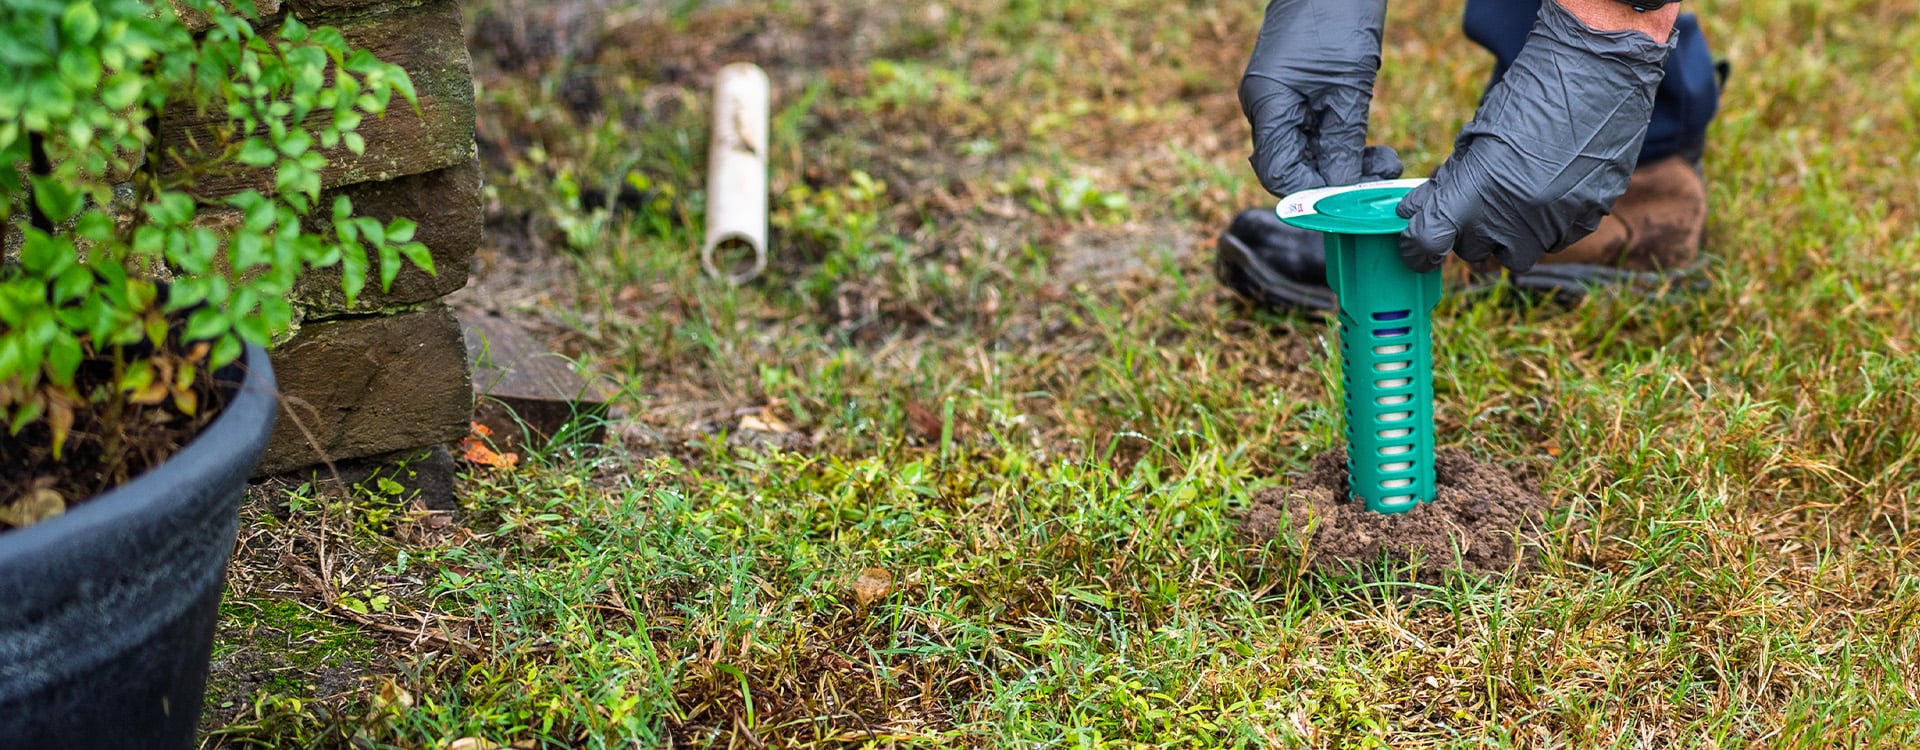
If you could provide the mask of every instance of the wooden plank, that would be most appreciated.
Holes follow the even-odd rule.
[[[566,358],[546,348],[520,324],[497,314],[460,312],[459,316],[473,373],[473,387],[476,400],[474,420],[490,429],[496,449],[513,451],[542,446],[565,431],[579,430],[578,436],[587,442],[599,444],[605,437],[605,418],[614,393],[602,382],[581,377]]]

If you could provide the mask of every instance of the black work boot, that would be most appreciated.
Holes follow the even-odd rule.
[[[1286,310],[1333,311],[1336,306],[1335,295],[1327,285],[1324,239],[1321,233],[1294,227],[1283,223],[1272,210],[1255,208],[1240,212],[1217,241],[1215,272],[1221,282],[1258,306]]]

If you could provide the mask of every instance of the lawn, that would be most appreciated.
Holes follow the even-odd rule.
[[[1655,299],[1603,294],[1570,311],[1496,295],[1447,298],[1434,314],[1439,441],[1534,482],[1554,503],[1535,568],[1432,585],[1359,583],[1303,571],[1296,540],[1248,541],[1235,514],[1341,441],[1332,331],[1326,321],[1247,308],[1212,279],[1211,240],[1236,209],[1270,203],[1246,167],[1247,131],[1233,93],[1259,18],[1259,3],[1060,0],[740,3],[482,0],[467,7],[488,183],[489,239],[464,302],[518,318],[621,393],[606,445],[569,441],[527,452],[517,467],[467,466],[457,514],[423,512],[393,487],[263,486],[251,495],[226,599],[206,723],[208,747],[499,748],[902,746],[1473,747],[1910,747],[1920,741],[1920,555],[1910,523],[1920,490],[1920,66],[1920,6],[1879,0],[1688,1],[1733,71],[1705,163],[1713,206],[1707,291]],[[711,73],[740,58],[758,61],[774,78],[772,267],[739,288],[705,276],[699,261]],[[1372,139],[1398,147],[1416,176],[1440,164],[1492,65],[1458,30],[1458,2],[1393,1]]]

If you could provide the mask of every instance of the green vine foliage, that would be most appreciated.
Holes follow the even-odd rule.
[[[0,413],[13,440],[31,425],[43,424],[57,460],[79,410],[167,402],[180,414],[196,413],[195,379],[239,358],[245,341],[264,346],[297,321],[288,295],[305,270],[339,265],[349,305],[362,290],[373,267],[384,289],[408,261],[432,272],[431,258],[408,220],[379,221],[355,215],[345,196],[320,206],[324,148],[362,153],[366,144],[356,129],[366,116],[383,116],[394,93],[419,106],[405,71],[349,46],[336,28],[305,26],[290,15],[269,28],[249,0],[5,0],[0,17],[0,219],[10,236],[7,260],[0,268]],[[272,188],[215,196],[198,187],[211,174],[270,173]],[[158,141],[162,117],[186,116],[215,123],[182,144]],[[111,378],[81,378],[83,363],[112,362]],[[196,34],[182,18],[198,15],[208,23]],[[209,223],[215,211],[237,218]]]

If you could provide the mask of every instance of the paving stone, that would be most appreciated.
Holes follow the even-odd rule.
[[[456,483],[459,468],[450,451],[442,444],[365,458],[335,461],[331,471],[323,465],[305,467],[276,477],[294,485],[301,483],[331,484],[345,488],[359,486],[369,491],[377,491],[383,478],[398,485],[397,499],[404,502],[418,500],[429,510],[458,510]]]
[[[590,444],[604,441],[612,393],[603,383],[581,377],[564,357],[544,347],[530,332],[508,318],[486,313],[459,313],[473,378],[475,413],[473,420],[489,428],[493,444],[500,450],[517,452],[540,447],[566,432]]]
[[[211,18],[206,14],[191,8],[176,0],[169,1],[178,16],[191,33],[197,34],[211,27]],[[269,19],[278,15],[282,8],[282,0],[255,0],[254,4],[258,12],[257,18]],[[232,8],[232,4],[228,2],[227,7]]]
[[[335,22],[343,18],[349,18],[372,13],[382,13],[419,6],[430,0],[287,0],[287,5],[294,15],[307,22]]]
[[[474,158],[474,90],[458,5],[454,0],[436,0],[419,5],[353,17],[336,24],[350,43],[408,71],[419,101],[419,112],[397,96],[390,103],[385,117],[364,117],[359,130],[367,145],[363,154],[353,154],[343,146],[321,151],[329,160],[320,177],[324,188],[387,180],[463,164]],[[161,119],[160,136],[162,147],[188,151],[188,142],[214,142],[215,128],[224,118],[177,108]],[[202,175],[196,182],[196,192],[206,197],[225,196],[251,188],[271,189],[271,172],[234,165]],[[309,119],[330,118],[331,112],[315,112]]]
[[[411,219],[418,225],[414,239],[426,245],[432,254],[436,273],[431,275],[407,263],[387,292],[379,290],[377,261],[369,270],[368,282],[354,305],[349,307],[340,289],[341,272],[337,267],[310,272],[294,290],[293,299],[304,308],[309,320],[320,320],[350,313],[370,313],[397,306],[414,305],[442,297],[466,285],[473,254],[481,241],[483,220],[478,160],[469,160],[458,165],[389,181],[360,183],[331,192],[348,196],[358,214],[385,222],[399,216]],[[331,194],[321,204],[331,205]],[[313,221],[319,227],[325,221]]]
[[[273,365],[283,396],[282,413],[257,474],[268,475],[322,462],[322,457],[336,461],[382,455],[397,451],[451,442],[467,434],[473,401],[465,351],[459,324],[450,310],[438,305],[425,310],[395,315],[345,319],[307,324],[293,340],[271,352]]]

